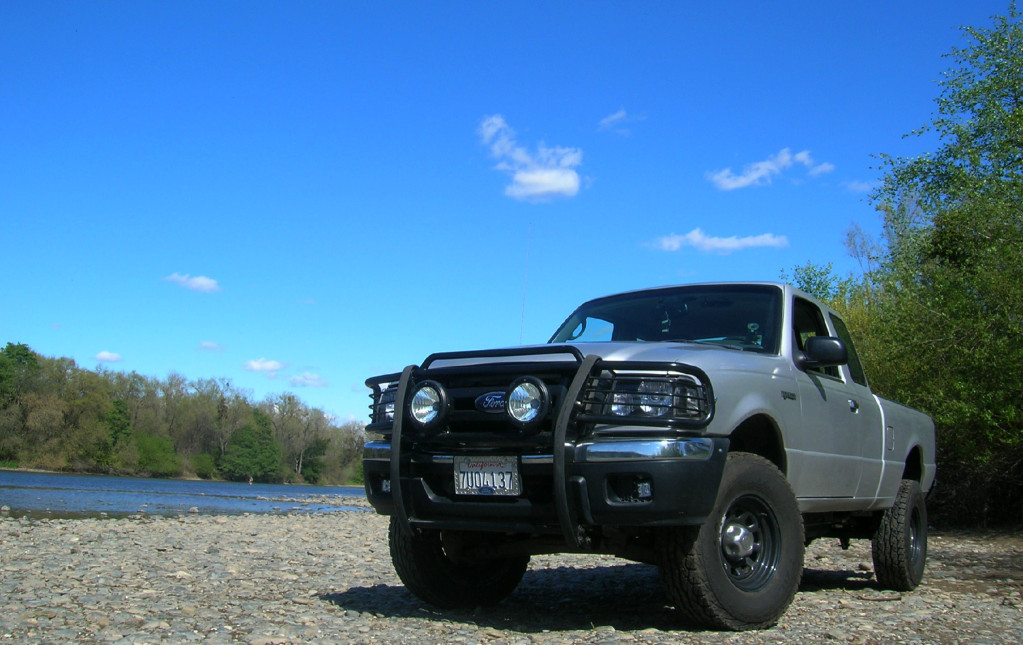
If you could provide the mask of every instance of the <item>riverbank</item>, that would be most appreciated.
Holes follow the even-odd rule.
[[[417,600],[402,587],[390,565],[386,535],[387,519],[369,512],[345,511],[327,514],[149,517],[138,515],[124,519],[40,520],[0,518],[0,642],[163,643],[452,643],[510,645],[569,643],[892,643],[1023,643],[1023,540],[1017,535],[941,534],[932,536],[928,570],[920,590],[903,595],[874,588],[868,543],[860,542],[844,553],[832,541],[814,543],[807,551],[803,583],[791,607],[775,629],[750,633],[690,632],[678,624],[665,602],[655,568],[605,557],[567,555],[536,557],[517,592],[496,607],[469,612],[441,612]],[[351,498],[346,503],[365,508],[365,499]]]
[[[193,481],[206,482],[237,483],[227,479],[217,478],[204,478],[193,474],[174,477],[145,477],[137,475],[127,475],[81,471],[59,471],[19,467],[5,464],[10,462],[0,462],[0,471],[40,474],[90,476],[104,476],[173,481]],[[315,488],[326,487],[363,487],[363,482],[313,484],[294,482],[286,483],[282,482],[281,485]]]
[[[12,517],[49,518],[125,517],[136,514],[175,516],[184,513],[214,514],[332,512],[345,508],[342,498],[365,496],[363,488],[322,487],[243,483],[195,480],[135,478],[89,475],[0,471],[0,514],[6,510]]]

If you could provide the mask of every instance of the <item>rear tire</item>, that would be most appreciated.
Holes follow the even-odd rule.
[[[468,609],[496,604],[512,593],[524,575],[530,559],[528,555],[480,560],[452,560],[444,550],[441,531],[416,529],[406,526],[392,516],[389,529],[389,545],[392,562],[396,572],[408,590],[421,599],[442,609]]]
[[[924,496],[918,482],[906,479],[902,481],[893,506],[885,511],[880,525],[872,539],[872,553],[875,572],[879,585],[884,588],[897,591],[910,591],[916,588],[922,580],[927,555],[927,514]]]
[[[728,457],[714,507],[703,526],[671,528],[665,531],[660,549],[662,579],[670,600],[684,617],[701,625],[718,629],[741,630],[766,628],[774,625],[793,599],[802,574],[804,550],[802,518],[794,494],[783,474],[767,459],[748,453],[731,453]]]

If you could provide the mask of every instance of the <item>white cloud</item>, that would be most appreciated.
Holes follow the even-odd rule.
[[[784,236],[780,236],[769,233],[753,236],[740,237],[736,236],[726,237],[714,237],[706,235],[699,227],[683,235],[672,234],[660,238],[653,243],[653,247],[666,251],[676,251],[683,247],[692,247],[705,252],[711,252],[724,255],[737,251],[751,248],[766,247],[780,248],[788,246],[788,239]]]
[[[642,120],[646,117],[629,115],[623,107],[616,112],[600,120],[598,124],[598,130],[603,131],[612,130],[618,134],[627,135],[631,132],[625,126],[626,124]]]
[[[626,121],[628,117],[626,110],[623,108],[599,121],[598,126],[600,130],[605,130],[610,129]]]
[[[832,172],[835,168],[833,164],[826,162],[818,164],[814,162],[810,152],[806,150],[793,154],[789,148],[784,148],[775,155],[770,155],[766,160],[755,162],[746,166],[740,174],[734,173],[730,167],[721,170],[708,173],[707,177],[718,189],[728,191],[755,185],[765,185],[770,184],[773,177],[792,167],[795,162],[808,168],[808,175],[812,177]]]
[[[812,177],[833,172],[835,168],[834,164],[827,162],[825,162],[818,165],[812,166],[810,168],[808,174]]]
[[[198,348],[200,351],[204,351],[214,353],[219,353],[224,351],[224,347],[217,343],[210,341],[202,341]]]
[[[209,293],[217,292],[221,290],[216,280],[205,276],[197,276],[193,277],[188,274],[180,274],[176,272],[163,278],[168,281],[173,282],[187,289],[200,292]]]
[[[94,357],[96,361],[103,362],[119,362],[123,360],[121,355],[113,352],[105,351],[105,350],[100,352]]]
[[[533,153],[518,144],[515,133],[507,124],[502,115],[491,115],[482,121],[477,131],[482,143],[490,148],[491,155],[498,160],[496,169],[510,174],[512,183],[505,188],[505,194],[514,199],[526,201],[544,201],[557,197],[573,197],[578,193],[580,186],[580,177],[574,168],[582,163],[582,151],[576,148],[548,147],[541,142]]]
[[[306,372],[298,376],[294,376],[290,380],[291,385],[298,387],[327,387],[330,383],[319,375]]]
[[[875,189],[879,184],[875,181],[867,181],[851,180],[842,183],[843,187],[850,192],[859,193],[869,193]]]
[[[249,360],[243,365],[243,369],[250,371],[263,372],[276,372],[284,368],[285,364],[279,361],[264,359],[266,358],[261,358],[254,360]]]

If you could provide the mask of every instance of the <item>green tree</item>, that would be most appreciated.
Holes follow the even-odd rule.
[[[4,349],[0,351],[0,408],[4,408],[11,404],[19,401],[21,396],[30,391],[36,389],[40,370],[39,360],[36,354],[25,344],[17,344],[8,342]]]
[[[217,476],[216,460],[210,453],[201,453],[192,457],[190,461],[191,470],[199,477],[203,479],[211,479]]]
[[[290,393],[268,398],[257,411],[247,393],[232,386],[227,379],[188,380],[172,372],[166,380],[98,368],[94,371],[79,368],[72,359],[40,357],[26,345],[9,343],[0,352],[0,463],[47,469],[166,476],[181,474],[184,470],[202,477],[226,476],[244,480],[251,476],[262,481],[279,481],[285,478],[321,482],[340,482],[351,459],[351,442],[323,411],[307,406]]]
[[[329,419],[321,410],[308,407],[293,394],[285,393],[269,397],[262,406],[273,425],[275,438],[282,450],[282,455],[290,470],[289,478],[304,477],[305,472],[315,472],[318,477],[322,467],[307,468],[306,463],[308,459],[316,459],[325,455],[329,425]]]
[[[950,51],[951,69],[942,77],[935,119],[913,134],[931,133],[940,141],[935,152],[912,158],[881,157],[886,175],[873,197],[883,220],[883,239],[872,241],[858,231],[851,232],[847,245],[866,271],[860,280],[829,282],[829,270],[811,266],[798,276],[811,291],[822,291],[847,317],[879,393],[928,411],[938,424],[940,491],[931,501],[937,518],[959,523],[1019,522],[1023,481],[1023,257],[1023,26],[1014,1],[1006,16],[994,16],[991,28],[964,27],[967,45]]]
[[[139,434],[135,437],[138,448],[138,469],[143,473],[156,477],[172,477],[182,474],[182,462],[180,458],[174,451],[173,443],[170,439],[146,434]]]
[[[315,484],[320,482],[323,476],[325,465],[323,458],[326,454],[329,442],[325,437],[316,440],[316,441],[305,450],[305,455],[300,473],[303,479],[306,483]]]
[[[104,419],[106,433],[95,440],[92,458],[95,468],[105,472],[115,472],[124,466],[123,461],[120,457],[131,437],[132,433],[130,422],[130,417],[126,403],[121,400],[113,400]]]
[[[234,432],[228,442],[227,449],[220,463],[219,470],[226,478],[238,481],[252,480],[263,482],[278,481],[280,477],[280,460],[278,447],[274,439],[272,426],[269,417],[260,411],[255,410],[253,423],[244,426]]]

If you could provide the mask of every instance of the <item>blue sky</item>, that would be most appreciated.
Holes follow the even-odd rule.
[[[366,420],[365,378],[421,361],[431,352],[543,342],[580,301],[623,290],[696,281],[771,279],[809,261],[834,264],[841,274],[857,269],[842,243],[853,223],[876,234],[879,221],[866,196],[879,177],[877,153],[909,157],[934,148],[934,139],[902,137],[931,120],[950,48],[967,44],[958,26],[990,26],[990,15],[1007,13],[1007,1],[833,2],[35,2],[3,0],[0,14],[0,343],[22,342],[44,355],[72,357],[81,367],[133,371],[150,376],[225,377],[257,399],[286,390],[342,419]]]

